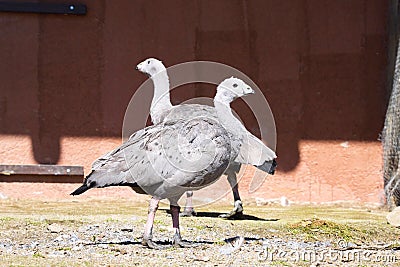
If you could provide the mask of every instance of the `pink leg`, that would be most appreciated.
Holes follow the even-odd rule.
[[[181,214],[181,216],[185,217],[196,216],[196,212],[193,207],[192,200],[193,192],[191,191],[187,191],[186,194],[186,201],[184,210]]]
[[[152,197],[149,203],[149,207],[148,216],[142,241],[142,244],[151,248],[159,248],[159,246],[153,243],[152,240],[152,235],[153,225],[155,217],[156,212],[158,208],[159,202],[160,200],[156,198]]]
[[[193,195],[193,192],[192,191],[188,191],[187,193],[186,191],[186,196],[187,196],[185,209],[193,209],[192,199]]]

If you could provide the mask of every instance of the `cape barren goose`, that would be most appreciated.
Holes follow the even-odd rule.
[[[151,195],[148,217],[143,237],[142,243],[151,248],[160,247],[152,241],[152,231],[155,215],[160,199],[169,199],[174,231],[173,244],[180,247],[190,246],[190,243],[182,241],[179,228],[179,211],[178,200],[187,190],[198,190],[216,181],[224,172],[230,162],[237,157],[241,145],[247,137],[243,135],[242,125],[231,113],[230,104],[235,98],[255,92],[242,81],[235,78],[230,78],[223,81],[217,88],[217,92],[214,100],[215,110],[219,120],[206,117],[198,117],[184,120],[178,119],[169,121],[145,128],[136,132],[125,142],[121,146],[99,158],[93,163],[91,172],[85,179],[82,186],[76,189],[71,195],[79,195],[92,188],[98,188],[112,186],[129,186],[138,193]]]
[[[150,112],[152,122],[155,124],[171,120],[192,118],[204,116],[218,119],[214,107],[205,105],[193,104],[184,104],[173,106],[170,100],[170,96],[169,92],[170,88],[169,79],[166,68],[160,60],[153,58],[148,58],[137,65],[136,69],[146,74],[152,79],[154,86],[154,94],[151,105]],[[234,208],[230,213],[222,215],[221,217],[228,218],[240,217],[243,212],[243,207],[239,193],[237,179],[237,174],[240,169],[241,163],[250,164],[270,174],[274,174],[277,165],[275,160],[276,156],[274,152],[248,131],[245,127],[241,127],[247,136],[247,141],[242,147],[238,158],[230,164],[225,173],[232,190],[234,201]],[[185,207],[182,216],[191,216],[196,214],[192,205],[192,200],[193,192],[190,191],[186,193],[187,199]]]

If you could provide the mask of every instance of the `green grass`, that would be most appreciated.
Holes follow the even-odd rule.
[[[302,235],[306,237],[306,240],[316,241],[322,236],[332,238],[341,239],[347,241],[354,241],[354,237],[360,234],[360,231],[355,228],[351,227],[347,225],[319,219],[314,218],[307,220],[303,220],[296,223],[292,223],[287,225],[288,231],[295,235]]]
[[[38,252],[35,252],[33,255],[34,258],[44,258],[46,257],[42,255]]]

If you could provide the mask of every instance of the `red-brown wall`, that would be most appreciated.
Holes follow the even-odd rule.
[[[265,1],[143,1],[121,0],[84,1],[88,9],[87,15],[81,16],[0,12],[0,159],[0,164],[25,164],[46,163],[84,165],[87,171],[92,161],[98,156],[120,142],[122,123],[125,110],[130,98],[146,77],[134,70],[135,65],[147,57],[158,57],[168,66],[187,61],[208,60],[228,64],[247,74],[262,90],[270,105],[276,120],[278,143],[279,169],[276,183],[305,179],[299,186],[325,180],[334,185],[337,174],[341,177],[343,183],[372,164],[374,171],[368,178],[377,195],[379,190],[381,154],[377,139],[382,128],[387,97],[385,88],[388,52],[388,3],[384,1],[344,0],[333,1],[321,0]],[[191,86],[172,92],[174,104],[199,95],[213,96],[213,90],[206,86]],[[255,119],[241,101],[233,105],[250,130],[259,135]],[[345,141],[351,142],[349,157],[356,159],[344,169],[341,150]],[[338,168],[316,168],[309,165],[305,175],[303,166],[311,161],[322,166],[327,159]],[[364,147],[372,162],[357,160]],[[348,190],[365,180],[356,175]],[[332,200],[343,199],[339,196],[328,198]],[[297,199],[313,200],[311,196]],[[327,158],[326,153],[337,156]],[[360,196],[369,192],[359,192]]]

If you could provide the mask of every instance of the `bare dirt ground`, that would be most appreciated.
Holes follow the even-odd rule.
[[[165,250],[153,250],[143,247],[140,242],[147,213],[147,204],[123,198],[58,200],[8,198],[0,201],[0,266],[247,266],[400,266],[400,229],[387,225],[386,218],[387,211],[375,208],[342,206],[309,206],[299,205],[284,207],[276,205],[258,206],[245,204],[245,217],[241,220],[226,220],[218,218],[219,214],[230,210],[231,206],[216,204],[197,209],[199,217],[181,218],[182,235],[184,239],[192,242],[198,246],[191,248],[176,248],[169,246],[172,237],[171,226],[171,218],[166,211],[168,207],[163,204],[157,214],[154,231],[154,240],[159,244],[165,245]]]

